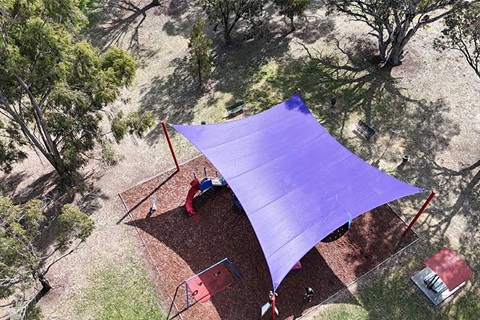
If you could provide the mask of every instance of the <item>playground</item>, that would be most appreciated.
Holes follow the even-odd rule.
[[[232,203],[232,191],[224,186],[194,197],[193,203],[196,213],[190,217],[184,206],[194,171],[200,180],[205,173],[214,177],[216,170],[205,157],[200,156],[180,166],[180,171],[170,170],[125,191],[120,194],[128,213],[123,218],[123,222],[135,228],[143,242],[147,262],[159,291],[165,295],[164,301],[171,303],[177,286],[186,280],[224,258],[228,258],[240,274],[240,278],[236,277],[230,287],[214,296],[208,302],[194,304],[181,315],[186,319],[259,319],[261,306],[268,301],[268,293],[271,288],[270,275],[263,253],[251,224],[246,215],[240,213]],[[277,306],[280,312],[277,319],[292,319],[308,312],[310,308],[320,303],[377,266],[416,240],[416,235],[410,231],[405,237],[400,236],[407,226],[386,204],[354,219],[350,230],[338,240],[327,243],[320,242],[301,259],[302,268],[289,273],[278,288]],[[179,311],[186,307],[185,290],[184,286],[175,297],[175,304]],[[304,288],[308,286],[315,288],[315,294],[310,304],[303,301]],[[154,197],[156,200],[156,210],[148,217]],[[175,307],[170,316],[176,313]]]

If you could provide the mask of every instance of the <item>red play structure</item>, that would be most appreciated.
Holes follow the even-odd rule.
[[[191,188],[190,188],[186,199],[185,206],[186,209],[189,215],[190,216],[194,215],[195,211],[193,207],[193,199],[195,195],[200,189],[200,185],[199,180],[195,178],[190,182]]]
[[[176,317],[193,305],[197,303],[204,303],[210,300],[212,296],[226,289],[234,282],[236,278],[240,278],[240,274],[227,257],[197,274],[186,280],[177,286],[167,317],[167,319],[172,319]],[[179,290],[185,284],[185,302],[186,304],[183,309],[179,310],[177,308],[177,313],[170,318],[170,315],[175,304],[175,300],[178,294]]]
[[[214,187],[223,187],[226,185],[226,181],[220,176],[219,178],[217,175],[213,178],[214,177],[207,177],[206,168],[204,168],[204,174],[205,176],[200,182],[193,172],[194,178],[190,183],[191,188],[190,188],[186,198],[185,207],[190,217],[196,213],[193,206],[193,200],[195,195],[199,190],[203,194],[205,191],[210,190],[214,191]]]

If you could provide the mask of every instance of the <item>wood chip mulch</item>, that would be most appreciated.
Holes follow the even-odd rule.
[[[231,190],[224,187],[202,197],[197,195],[193,202],[197,214],[189,218],[184,206],[194,171],[201,180],[205,166],[208,176],[215,176],[215,168],[202,156],[180,166],[181,171],[170,170],[120,194],[134,221],[123,220],[127,224],[137,228],[152,260],[146,262],[154,275],[154,280],[162,296],[173,297],[177,286],[185,280],[226,257],[230,259],[242,276],[227,289],[215,295],[210,301],[193,305],[181,315],[186,319],[260,319],[260,307],[268,301],[268,294],[271,289],[270,276],[264,256],[248,218],[238,214],[231,201]],[[293,319],[340,290],[416,239],[416,235],[411,232],[402,240],[401,235],[406,226],[388,206],[384,205],[353,220],[351,228],[346,235],[331,243],[320,243],[309,251],[301,261],[303,269],[291,271],[279,286],[277,303],[280,313],[279,319]],[[311,303],[303,303],[304,289],[307,285],[314,288],[316,293]],[[185,287],[181,286],[175,301],[179,309],[185,307]],[[157,211],[147,218],[153,197],[157,197]],[[167,310],[172,301],[162,301]],[[171,316],[177,311],[173,310]]]

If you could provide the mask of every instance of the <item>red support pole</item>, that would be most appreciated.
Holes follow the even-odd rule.
[[[162,120],[161,123],[163,130],[169,146],[170,150],[176,166],[178,172],[180,169],[175,153],[172,145],[171,142],[164,120]]]
[[[275,293],[274,293],[270,295],[271,309],[272,312],[271,315],[272,320],[275,320],[276,318],[276,314],[275,310],[276,308],[275,303],[276,305],[275,301],[276,303]]]
[[[297,88],[297,92],[301,97],[301,88]]]
[[[403,237],[408,233],[415,223],[419,217],[423,212],[430,202],[435,195],[436,194],[435,191],[432,191],[430,195],[425,202],[412,221],[408,226],[404,232],[403,231],[402,237]]]

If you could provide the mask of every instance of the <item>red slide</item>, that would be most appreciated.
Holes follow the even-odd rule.
[[[193,199],[195,195],[200,189],[200,184],[198,180],[199,179],[195,179],[190,182],[191,187],[188,193],[185,204],[186,209],[190,217],[191,216],[195,214],[195,211],[193,207]]]

